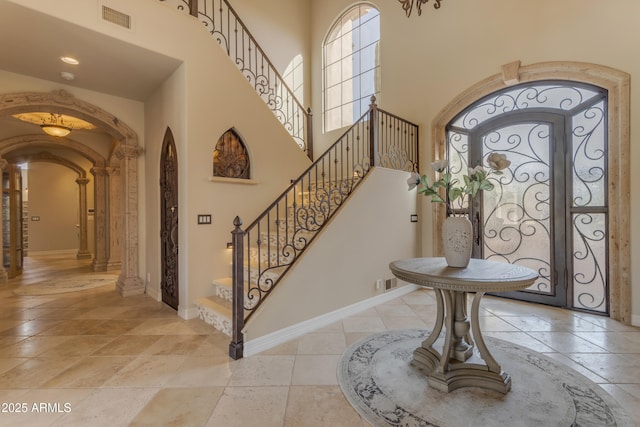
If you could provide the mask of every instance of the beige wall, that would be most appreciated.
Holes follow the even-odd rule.
[[[181,67],[146,101],[130,120],[127,112],[97,103],[101,107],[117,116],[135,130],[145,151],[139,160],[139,216],[140,276],[144,281],[148,278],[147,291],[156,298],[160,297],[159,175],[160,149],[167,125],[172,128],[177,147],[180,173],[179,211],[180,315],[187,318],[195,315],[193,302],[196,298],[212,294],[211,280],[230,275],[230,253],[226,248],[235,215],[240,215],[247,224],[265,208],[309,163],[304,153],[295,146],[287,133],[225,53],[198,21],[157,1],[135,2],[124,0],[109,0],[110,7],[127,11],[135,20],[135,31],[127,32],[99,20],[95,2],[63,0],[55,5],[26,0],[25,4],[61,18],[183,61],[185,65]],[[218,136],[233,126],[245,140],[251,153],[253,177],[259,185],[239,185],[209,182],[212,171],[212,155]],[[197,214],[212,214],[213,224],[204,226],[196,224]],[[80,99],[93,103],[93,97],[88,94]]]
[[[228,240],[232,217],[239,213],[247,222],[305,165],[304,159],[278,142],[287,135],[273,124],[268,111],[234,72],[232,63],[220,55],[201,55],[211,47],[205,43],[206,31],[192,26],[193,20],[155,2],[109,1],[116,7],[120,6],[136,16],[136,31],[125,33],[98,21],[94,2],[61,0],[52,4],[23,0],[57,16],[185,61],[185,65],[145,105],[75,89],[71,93],[117,115],[136,131],[147,152],[140,162],[140,232],[141,276],[153,274],[152,289],[158,289],[159,258],[157,168],[160,146],[166,125],[171,125],[177,140],[181,171],[189,170],[181,184],[181,283],[190,290],[182,313],[186,313],[196,295],[207,294],[209,281],[229,272],[229,257],[223,244]],[[405,17],[398,2],[373,0],[381,11],[382,93],[380,107],[420,124],[422,170],[426,170],[432,151],[430,123],[448,102],[478,81],[500,72],[500,66],[519,59],[525,65],[546,61],[585,61],[612,67],[640,77],[640,56],[634,30],[640,10],[640,1],[595,2],[542,0],[534,3],[521,0],[459,0],[444,3],[437,12],[428,3],[422,16]],[[305,69],[310,70],[311,102],[314,115],[316,153],[322,152],[341,132],[321,135],[321,44],[334,19],[353,2],[349,0],[298,1],[282,0],[271,6],[257,0],[238,0],[236,8],[281,70],[299,49],[306,50]],[[260,187],[209,183],[211,151],[219,134],[234,125],[250,146]],[[634,141],[634,128],[640,126],[640,117],[632,107],[640,102],[640,91],[631,84],[631,164],[640,160],[640,153]],[[421,224],[422,255],[430,255],[432,235],[429,202],[419,201],[424,209]],[[632,265],[633,322],[640,325],[640,265]],[[631,222],[632,260],[640,248],[640,227]],[[194,224],[197,213],[212,213],[214,224],[205,227]],[[640,210],[640,194],[631,192],[631,218]],[[178,33],[190,41],[192,49],[185,49]],[[639,171],[631,169],[631,183],[637,183]],[[43,91],[61,86],[40,82]],[[9,91],[34,90],[31,86],[22,85]]]
[[[258,311],[246,326],[246,339],[250,340],[321,315],[356,303],[383,293],[383,289],[377,290],[375,284],[377,279],[388,279],[393,277],[388,267],[390,262],[399,259],[417,257],[419,252],[419,223],[411,223],[410,216],[417,213],[415,193],[407,190],[407,172],[375,167],[331,222],[331,224],[305,251],[298,263],[287,273],[264,305],[267,309]]]
[[[36,162],[30,164],[28,173],[29,193],[29,252],[71,250],[79,248],[79,228],[75,226],[79,223],[79,190],[76,181],[78,174],[72,170],[61,165]],[[39,217],[40,221],[33,221],[32,217]]]
[[[432,154],[431,122],[450,101],[475,83],[500,72],[503,64],[518,60],[524,65],[549,61],[583,61],[611,67],[631,74],[631,165],[640,162],[640,152],[634,130],[640,128],[640,115],[634,106],[640,105],[640,89],[633,84],[635,77],[640,77],[640,60],[636,19],[640,14],[640,2],[633,0],[620,0],[613,2],[586,2],[578,0],[543,0],[535,2],[519,0],[460,0],[443,2],[440,10],[434,10],[430,1],[420,17],[415,13],[407,19],[397,1],[372,0],[381,11],[381,29],[382,91],[379,107],[421,124],[421,170],[426,170]],[[321,130],[321,44],[334,19],[353,2],[349,0],[324,0],[311,3],[314,22],[312,34],[312,84],[314,96],[315,129]],[[632,265],[632,308],[634,324],[640,325],[640,264]],[[429,202],[422,200],[425,213],[422,223],[423,255],[430,255],[433,232],[431,228]],[[640,252],[640,226],[632,221],[631,230],[631,259]],[[636,217],[640,209],[640,193],[631,191],[631,217]],[[335,140],[335,133],[316,137],[316,146],[326,146]],[[640,181],[640,171],[632,167],[630,179],[632,187]]]

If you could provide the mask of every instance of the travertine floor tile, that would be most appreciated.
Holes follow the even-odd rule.
[[[296,357],[291,384],[296,385],[337,385],[337,365],[342,355],[300,355]]]
[[[345,333],[356,332],[377,332],[386,330],[386,328],[380,317],[375,316],[368,316],[366,317],[350,317],[343,320],[343,325]]]
[[[134,419],[128,426],[132,427],[154,426],[175,427],[199,427],[205,425],[225,388],[219,387],[211,388],[185,388],[163,389],[159,391]]]
[[[165,384],[169,387],[199,387],[226,386],[228,383],[234,368],[237,362],[232,361],[228,356],[201,356],[195,357],[186,357],[183,362]]]
[[[42,385],[45,388],[93,388],[98,387],[132,361],[133,357],[111,357],[89,356],[81,359],[76,363],[65,370]]]
[[[312,334],[309,334],[299,339],[298,344],[297,354],[314,354],[318,355],[323,354],[342,354],[346,348],[346,341],[343,333],[316,333]]]
[[[636,354],[600,354],[578,353],[567,354],[568,357],[612,383],[640,383],[640,357]]]
[[[132,425],[221,426],[370,427],[349,405],[337,385],[337,362],[347,347],[372,333],[387,329],[432,328],[436,314],[436,301],[432,290],[422,289],[325,326],[254,356],[235,361],[228,358],[229,338],[198,319],[186,320],[179,318],[175,311],[145,295],[122,298],[112,290],[99,290],[42,297],[19,297],[13,294],[14,282],[0,288],[0,400],[6,402],[16,400],[49,404],[53,410],[58,402],[71,403],[71,412],[0,416],[0,426],[61,426],[122,427]],[[640,418],[640,329],[620,324],[605,317],[485,296],[480,307],[480,321],[484,335],[499,338],[537,351],[574,369],[600,385],[623,404],[633,417]],[[65,274],[65,267],[38,273],[37,281]],[[36,280],[28,267],[18,282]],[[65,260],[65,266],[78,266],[79,260]]]
[[[281,356],[266,356],[259,355],[242,359],[236,362],[236,364],[229,382],[229,386],[277,386],[284,385],[288,386],[291,382],[291,378],[295,357],[287,355]]]
[[[285,415],[289,386],[277,387],[227,387],[224,392],[206,425],[208,427],[282,427]]]
[[[71,337],[55,347],[42,353],[41,352],[41,357],[69,357],[86,356],[91,354],[113,341],[115,337],[109,336],[102,336],[83,335]]]
[[[588,341],[568,332],[529,332],[528,334],[556,351],[564,353],[606,353],[606,350],[598,346],[593,344]]]
[[[164,387],[168,381],[175,373],[185,360],[185,356],[154,356],[140,355],[120,370],[107,381],[104,383],[105,387]]]
[[[69,427],[100,427],[127,426],[157,392],[157,389],[149,388],[112,389],[108,388],[100,388],[72,408],[71,412],[64,414],[54,425]]]
[[[144,353],[146,349],[163,337],[159,335],[142,336],[134,335],[123,335],[114,339],[106,345],[97,350],[93,355],[104,356],[112,356],[139,355]]]
[[[7,347],[2,349],[2,357],[35,357],[61,344],[70,339],[70,336],[66,336],[62,337],[58,336],[32,336]]]
[[[31,358],[0,375],[0,388],[8,389],[9,388],[21,389],[36,388],[40,387],[49,380],[62,372],[79,360],[75,358]]]
[[[37,427],[56,425],[55,421],[61,418],[64,414],[69,413],[84,399],[95,391],[92,389],[38,389],[34,390],[29,390],[19,395],[14,395],[7,399],[1,400],[4,402],[19,402],[27,412],[3,412],[0,416],[0,425],[6,426]]]
[[[202,335],[164,335],[145,350],[143,353],[153,355],[191,355],[198,350],[206,336]]]

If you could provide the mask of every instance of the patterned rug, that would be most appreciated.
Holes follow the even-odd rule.
[[[413,352],[427,336],[428,330],[396,330],[383,332],[364,338],[347,349],[338,366],[338,381],[347,399],[360,415],[374,426],[423,427],[512,426],[633,426],[632,421],[619,404],[596,384],[577,372],[538,353],[502,340],[486,337],[485,341],[493,356],[512,377],[512,390],[505,395],[491,390],[472,387],[458,389],[450,393],[440,392],[428,386],[424,373],[412,363]]]
[[[118,278],[118,274],[82,274],[80,275],[48,280],[20,286],[12,291],[14,294],[24,296],[35,296],[56,294],[80,291],[93,289],[104,286],[115,285]]]

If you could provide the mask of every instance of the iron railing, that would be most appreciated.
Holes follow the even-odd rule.
[[[306,153],[309,158],[313,160],[312,123],[311,109],[305,109],[276,69],[227,0],[159,0],[175,6],[177,10],[185,12],[199,19],[214,38],[224,49],[259,95],[290,134],[298,146]]]
[[[337,212],[374,165],[409,171],[418,171],[418,126],[377,108],[374,96],[372,102],[368,111],[295,181],[254,221],[243,230],[241,219],[236,216],[232,233],[233,255],[233,320],[230,356],[235,359],[241,358],[243,351],[243,328],[245,323],[273,290],[286,272],[310,245],[319,232]]]

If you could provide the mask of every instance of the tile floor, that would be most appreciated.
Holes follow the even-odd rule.
[[[396,328],[429,328],[435,313],[435,301],[430,290],[420,290],[363,312],[256,356],[232,362],[227,356],[228,338],[197,319],[183,321],[170,309],[146,296],[121,298],[109,287],[94,290],[48,296],[17,296],[11,291],[17,286],[67,274],[88,271],[88,264],[56,257],[26,258],[26,270],[22,277],[0,286],[0,413],[0,426],[241,426],[245,427],[368,426],[348,404],[337,385],[336,366],[342,352],[354,341],[373,332]],[[633,418],[640,421],[640,330],[603,317],[495,298],[487,297],[483,300],[481,320],[486,335],[508,340],[543,353],[570,366],[596,382],[621,402]],[[16,413],[26,403],[26,412]]]

